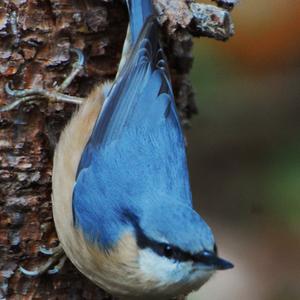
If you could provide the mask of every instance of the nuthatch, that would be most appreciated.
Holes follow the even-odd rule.
[[[123,298],[136,299],[165,299],[197,289],[207,281],[215,271],[231,268],[232,264],[218,257],[213,235],[210,228],[193,208],[186,157],[184,138],[176,110],[172,88],[165,57],[158,38],[158,27],[150,0],[127,0],[130,16],[131,51],[111,88],[105,85],[94,91],[75,114],[63,132],[55,152],[53,175],[53,210],[55,223],[59,239],[66,254],[76,267],[96,284],[112,294]]]

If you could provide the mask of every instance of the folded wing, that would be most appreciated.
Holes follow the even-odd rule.
[[[102,193],[121,203],[123,198],[128,202],[128,197],[133,201],[138,201],[138,198],[148,198],[154,195],[162,198],[167,195],[175,200],[183,202],[190,205],[191,199],[184,140],[180,123],[177,114],[169,75],[163,53],[158,40],[156,19],[149,17],[127,62],[112,88],[105,101],[103,109],[97,120],[92,134],[83,153],[78,170],[76,186],[80,181],[92,183],[96,185],[90,190],[96,191],[98,195]]]

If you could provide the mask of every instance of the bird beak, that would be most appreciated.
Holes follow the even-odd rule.
[[[216,256],[215,257],[213,265],[214,266],[216,270],[225,270],[233,268],[235,266],[230,262],[228,261],[223,259]]]
[[[218,257],[216,253],[208,251],[203,251],[203,252],[197,255],[196,258],[196,262],[203,264],[201,265],[206,265],[206,266],[215,270],[225,270],[230,269],[234,267],[234,265],[230,262]]]

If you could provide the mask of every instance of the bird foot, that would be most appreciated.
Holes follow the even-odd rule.
[[[42,275],[46,273],[51,275],[59,273],[61,269],[62,269],[67,258],[61,245],[60,244],[56,247],[48,249],[43,247],[40,247],[39,252],[40,252],[46,255],[50,256],[46,263],[42,265],[34,270],[28,270],[20,266],[19,269],[21,273],[27,276],[33,277],[37,277]]]
[[[40,98],[44,98],[48,99],[53,102],[64,102],[76,104],[81,104],[84,100],[83,98],[67,95],[62,93],[71,83],[76,76],[84,66],[84,56],[80,49],[69,49],[77,55],[77,59],[72,65],[72,70],[65,80],[64,80],[60,86],[56,87],[54,91],[49,91],[42,88],[36,88],[20,90],[15,90],[10,87],[9,82],[5,86],[5,90],[7,94],[16,99],[15,101],[11,103],[0,108],[0,112],[10,111],[11,110],[23,103]]]

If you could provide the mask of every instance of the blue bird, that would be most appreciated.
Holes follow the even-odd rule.
[[[130,44],[132,49],[113,84],[98,87],[83,104],[62,133],[54,158],[53,181],[53,212],[56,227],[61,244],[68,257],[81,272],[99,286],[114,295],[127,299],[165,299],[197,289],[207,281],[216,270],[232,268],[232,264],[217,256],[214,238],[210,228],[193,208],[187,164],[184,138],[175,105],[171,82],[165,57],[158,38],[158,26],[154,15],[151,1],[127,0],[130,17]]]

